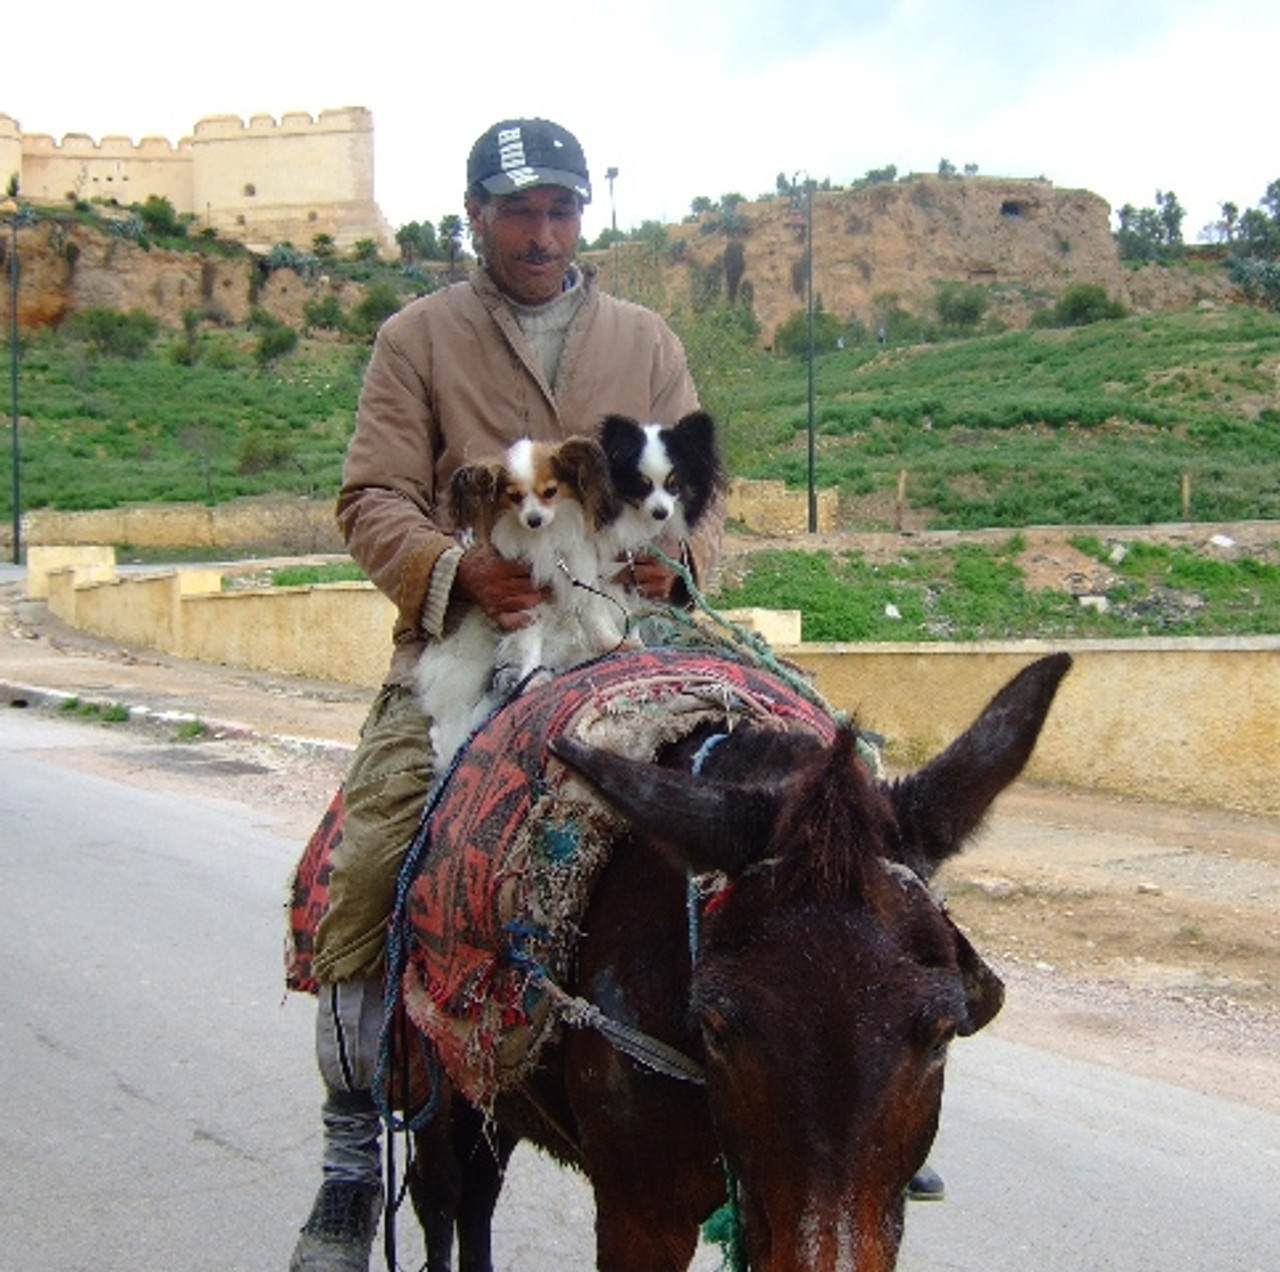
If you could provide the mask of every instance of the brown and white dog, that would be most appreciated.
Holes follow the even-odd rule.
[[[449,489],[449,511],[454,525],[472,540],[491,547],[502,557],[529,563],[534,585],[550,589],[550,597],[534,609],[529,625],[504,633],[481,609],[469,609],[457,627],[426,647],[417,666],[418,698],[433,722],[431,735],[441,770],[476,727],[498,704],[540,672],[553,673],[616,648],[626,639],[626,608],[601,587],[601,557],[596,535],[616,518],[618,508],[604,451],[596,440],[575,436],[555,445],[521,438],[498,461],[465,465],[456,471]]]

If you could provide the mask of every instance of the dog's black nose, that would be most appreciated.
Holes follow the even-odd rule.
[[[531,529],[536,529],[542,524],[543,518],[540,514],[532,513],[526,517],[526,525]]]
[[[661,521],[666,520],[670,512],[667,508],[660,506],[652,509],[652,516],[654,520]]]

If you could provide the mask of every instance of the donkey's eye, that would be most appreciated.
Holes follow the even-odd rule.
[[[953,1020],[946,1018],[935,1023],[927,1039],[926,1062],[931,1065],[939,1063],[945,1059],[950,1044],[957,1035],[957,1026]]]

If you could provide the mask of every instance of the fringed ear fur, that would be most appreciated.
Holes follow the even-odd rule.
[[[449,513],[457,530],[471,529],[481,544],[487,545],[490,541],[496,513],[496,503],[502,476],[502,466],[491,463],[476,463],[463,466],[456,470],[451,480],[449,494]]]
[[[553,457],[553,464],[558,479],[570,484],[583,508],[590,527],[595,531],[611,523],[619,515],[620,505],[612,484],[607,457],[600,443],[588,437],[573,437],[560,444]]]

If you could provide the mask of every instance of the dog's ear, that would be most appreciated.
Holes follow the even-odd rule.
[[[489,463],[475,463],[462,466],[455,471],[450,482],[448,507],[451,519],[458,530],[471,529],[480,543],[487,545],[490,540],[496,513],[497,500],[502,470],[500,465]]]
[[[615,468],[629,468],[634,466],[638,458],[643,441],[643,429],[635,419],[618,414],[610,414],[605,417],[600,428],[600,441],[610,465]]]
[[[559,480],[568,484],[583,507],[587,523],[593,531],[611,523],[619,515],[620,505],[610,476],[608,459],[601,444],[591,438],[574,436],[561,443],[552,457],[553,468]]]
[[[723,491],[726,485],[726,476],[720,460],[713,418],[703,410],[684,415],[666,434],[667,445],[680,472],[682,484],[685,488],[685,515],[687,524],[691,527],[698,521],[715,495]]]

